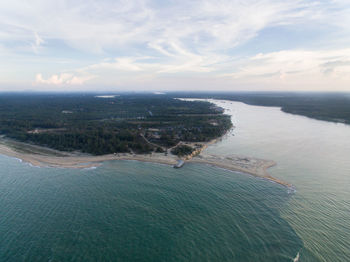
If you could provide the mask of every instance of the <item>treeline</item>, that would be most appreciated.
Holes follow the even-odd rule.
[[[282,111],[289,113],[301,115],[320,120],[350,124],[350,93],[340,93],[294,92],[296,93],[288,92],[222,92],[220,93],[174,93],[170,95],[174,97],[203,98],[209,98],[220,99],[244,102],[244,103],[254,105],[280,107]]]
[[[136,135],[128,131],[124,131],[120,133],[107,132],[105,133],[91,132],[70,132],[61,134],[57,133],[27,134],[20,133],[20,134],[9,135],[9,137],[25,142],[29,142],[63,151],[79,151],[99,155],[120,152],[130,152],[131,150],[136,153],[146,153],[152,151],[153,147],[143,141]]]

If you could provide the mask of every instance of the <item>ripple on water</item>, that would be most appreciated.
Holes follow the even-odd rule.
[[[290,226],[279,214],[279,210],[290,198],[284,187],[248,176],[198,164],[190,164],[177,170],[170,167],[148,163],[121,161],[108,162],[99,168],[92,170],[76,170],[48,168],[37,169],[5,157],[0,157],[0,203],[2,219],[0,225],[0,260],[11,261],[21,260],[25,257],[27,261],[65,261],[69,260],[86,261],[116,260],[121,261],[291,261],[303,247],[303,243]]]

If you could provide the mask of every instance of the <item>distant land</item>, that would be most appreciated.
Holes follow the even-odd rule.
[[[350,96],[345,94],[301,93],[278,93],[274,92],[254,93],[177,93],[162,94],[138,93],[93,94],[89,93],[55,94],[16,94],[6,93],[0,94],[0,153],[21,159],[36,166],[44,166],[78,168],[94,167],[107,160],[134,160],[175,165],[180,158],[185,161],[212,165],[235,171],[239,171],[268,179],[288,187],[293,186],[287,182],[279,180],[269,175],[266,169],[277,164],[273,161],[238,155],[221,157],[203,152],[208,145],[221,139],[233,127],[230,115],[226,115],[223,108],[206,101],[194,101],[190,98],[213,99],[239,101],[252,105],[271,106],[281,107],[282,111],[328,121],[350,124]]]
[[[293,185],[268,175],[267,169],[275,165],[274,161],[232,154],[225,157],[207,154],[203,152],[207,146],[220,140],[224,135],[229,133],[232,127],[231,116],[224,113],[224,109],[212,103],[205,101],[195,101],[156,94],[114,94],[110,95],[82,94],[2,94],[0,98],[0,154],[6,155],[20,159],[35,166],[43,166],[73,168],[91,168],[99,166],[102,162],[112,160],[134,160],[146,162],[153,162],[181,167],[186,162],[202,163],[223,168],[229,170],[242,172],[267,179],[288,187]]]
[[[233,92],[217,92],[185,93],[172,93],[172,96],[176,97],[180,96],[190,98],[208,98],[238,101],[251,105],[265,106],[280,107],[283,112],[300,115],[315,119],[340,123],[350,124],[350,93],[298,92]]]
[[[0,94],[0,134],[9,138],[62,151],[77,151],[97,155],[117,153],[130,153],[141,154],[155,152],[160,153],[170,151],[174,154],[182,156],[190,154],[196,149],[187,145],[181,145],[180,142],[208,142],[225,134],[232,126],[230,117],[224,114],[222,109],[208,102],[188,101],[183,101],[166,96],[153,94],[132,94],[110,95],[78,94]]]
[[[19,141],[47,147],[62,151],[77,151],[97,155],[116,153],[132,153],[141,154],[155,152],[160,153],[167,152],[182,156],[191,155],[197,148],[181,144],[181,142],[195,143],[200,142],[204,143],[222,137],[232,126],[230,117],[224,114],[223,110],[212,104],[201,101],[182,101],[176,98],[207,98],[237,101],[252,105],[280,107],[282,111],[321,120],[350,124],[350,93],[320,93],[254,92],[178,92],[160,93],[128,93],[94,94],[72,93],[74,94],[27,93],[23,94],[5,93],[0,94],[0,135]]]

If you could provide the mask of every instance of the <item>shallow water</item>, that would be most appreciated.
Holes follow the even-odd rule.
[[[279,164],[270,171],[274,176],[292,183],[296,186],[296,193],[291,193],[283,186],[261,179],[200,164],[186,164],[182,169],[174,169],[170,166],[132,161],[110,161],[95,169],[76,170],[32,167],[13,158],[0,155],[0,261],[293,261],[300,252],[299,261],[348,261],[349,255],[349,198],[349,127],[282,113],[276,108],[265,108],[227,102],[223,105],[230,107],[234,116],[233,121],[236,126],[234,133],[222,142],[212,146],[207,150],[212,153],[223,154],[239,153],[274,160]]]

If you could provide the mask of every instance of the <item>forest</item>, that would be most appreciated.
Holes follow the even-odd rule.
[[[172,93],[172,97],[205,98],[222,99],[243,102],[252,105],[267,106],[280,107],[283,112],[306,116],[307,117],[316,119],[340,123],[350,124],[350,93],[322,92],[214,92],[197,93],[183,92],[181,93]]]
[[[96,94],[22,94],[2,93],[0,97],[0,135],[20,141],[48,147],[63,151],[77,151],[97,155],[123,152],[138,153],[162,152],[174,146],[181,141],[194,142],[204,142],[222,136],[232,125],[230,117],[224,114],[222,110],[207,102],[194,102],[182,101],[169,96],[149,94],[121,94],[110,96],[100,96]]]

